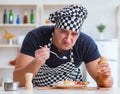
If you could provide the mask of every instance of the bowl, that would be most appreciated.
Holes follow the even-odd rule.
[[[19,84],[19,82],[4,82],[4,90],[7,91],[11,91],[18,90]]]

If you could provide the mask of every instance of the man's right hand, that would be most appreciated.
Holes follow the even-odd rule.
[[[47,46],[46,44],[45,46],[35,51],[35,61],[39,63],[40,63],[41,67],[49,57],[50,55],[50,51],[48,47]]]

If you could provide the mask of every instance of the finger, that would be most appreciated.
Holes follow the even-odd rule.
[[[106,75],[110,75],[111,73],[111,69],[109,68],[105,70],[103,70],[103,74]]]
[[[49,48],[43,47],[35,51],[35,54],[44,54],[42,53],[48,52],[49,53],[50,52]]]
[[[41,58],[44,57],[49,57],[50,56],[50,52],[48,51],[46,51],[35,55],[35,57]]]
[[[45,48],[48,48],[47,45],[44,45]]]
[[[102,69],[97,72],[102,75],[107,75],[111,74],[111,69],[108,67],[103,67]]]
[[[102,71],[107,70],[111,70],[108,64],[104,64],[100,66],[99,69],[100,70]]]
[[[106,72],[103,74],[107,76],[108,74],[108,76],[112,74],[111,73],[110,71]]]
[[[97,67],[97,70],[100,71],[102,69],[104,69],[104,67],[109,67],[109,64],[107,63],[103,63]]]
[[[35,59],[36,57],[38,61],[47,60],[49,58],[50,54],[50,52],[48,51],[43,51],[43,53],[40,49],[40,51],[35,52]]]
[[[102,63],[102,64],[98,66],[100,67],[108,67],[109,65],[109,63]]]
[[[49,57],[48,53],[47,55],[43,54],[45,55],[39,55],[36,57],[35,57],[37,61],[37,62],[41,63],[42,66]]]

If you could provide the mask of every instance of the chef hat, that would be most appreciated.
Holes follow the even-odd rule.
[[[79,5],[70,5],[70,6],[63,8],[54,12],[50,14],[49,19],[52,23],[55,23],[55,28],[59,28],[64,29],[75,31],[78,33],[80,33],[81,27],[83,23],[87,16],[87,11],[83,6]]]

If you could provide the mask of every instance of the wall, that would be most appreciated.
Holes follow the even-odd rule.
[[[119,3],[120,5],[120,1],[118,0],[69,0],[70,1],[68,2],[68,0],[62,0],[58,1],[59,0],[39,0],[39,3],[38,0],[29,0],[29,2],[24,0],[0,0],[0,4],[5,3],[5,4],[8,3],[15,3],[15,4],[19,3],[23,4],[28,3],[37,3],[39,6],[40,8],[41,4],[45,3],[71,3],[75,4],[73,3],[79,3],[86,7],[88,11],[88,15],[87,19],[84,24],[83,27],[83,31],[87,33],[88,34],[90,34],[94,39],[99,38],[99,32],[97,32],[96,26],[101,23],[105,24],[106,26],[106,28],[104,34],[104,38],[115,38],[117,37],[116,24],[116,8]]]

